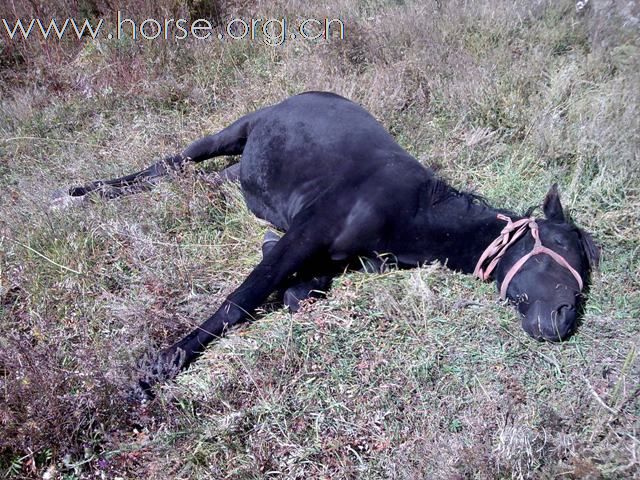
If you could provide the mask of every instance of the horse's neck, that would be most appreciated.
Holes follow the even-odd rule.
[[[505,225],[505,221],[498,218],[499,213],[506,214],[515,219],[520,217],[508,212],[490,207],[480,202],[476,202],[461,195],[444,201],[431,207],[425,211],[425,220],[422,224],[422,237],[429,240],[425,242],[426,254],[446,263],[451,268],[467,273],[472,273],[481,255],[489,245],[500,233]]]

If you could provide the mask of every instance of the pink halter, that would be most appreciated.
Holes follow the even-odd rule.
[[[517,261],[507,273],[501,285],[500,297],[505,300],[508,286],[515,275],[530,258],[539,254],[547,254],[559,264],[569,270],[577,281],[580,291],[583,287],[583,282],[579,273],[568,263],[566,259],[556,252],[542,245],[539,234],[538,226],[534,218],[526,218],[513,222],[510,217],[498,213],[497,218],[507,222],[501,233],[485,250],[481,256],[474,270],[474,275],[484,281],[488,279],[507,250],[518,239],[530,229],[535,242],[533,249]],[[485,269],[483,266],[487,260],[491,260]]]

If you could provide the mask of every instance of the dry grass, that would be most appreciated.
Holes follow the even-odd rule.
[[[258,42],[110,43],[0,45],[0,474],[10,477],[87,478],[92,475],[134,478],[630,478],[639,475],[640,235],[639,105],[640,59],[639,11],[626,1],[594,1],[578,13],[574,3],[541,1],[411,2],[333,0],[319,8],[302,1],[275,1],[266,3],[228,2],[206,16],[233,16],[342,17],[348,29],[345,41],[288,43],[274,49]],[[539,202],[550,184],[557,180],[574,219],[593,233],[605,249],[601,271],[595,276],[581,327],[571,341],[558,345],[533,343],[520,328],[514,310],[496,302],[494,287],[436,266],[381,275],[349,274],[337,280],[329,299],[312,304],[296,315],[272,311],[213,345],[190,370],[163,388],[157,400],[141,408],[127,404],[125,395],[139,357],[173,341],[209,314],[257,262],[264,226],[248,213],[235,186],[213,193],[196,177],[179,178],[143,195],[61,212],[48,211],[49,193],[56,188],[133,171],[256,108],[310,88],[331,90],[359,101],[389,128],[404,147],[457,186],[485,194],[493,203],[520,211]],[[130,1],[126,8],[139,8],[139,17],[187,14],[200,15],[205,2],[181,1],[147,5]],[[110,11],[107,1],[83,3],[89,16]],[[69,8],[54,3],[51,12],[69,16]]]

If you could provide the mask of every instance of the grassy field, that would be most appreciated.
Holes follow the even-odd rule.
[[[163,41],[10,41],[2,30],[0,52],[0,478],[429,479],[559,478],[618,479],[640,477],[640,24],[639,4],[620,0],[594,0],[578,12],[573,1],[478,0],[474,1],[331,0],[318,6],[299,0],[261,2],[176,0],[157,3],[130,0],[121,6],[134,18],[207,17],[221,23],[235,17],[342,18],[347,38],[314,41],[292,40],[274,48],[259,40]],[[410,153],[459,188],[484,194],[492,204],[518,211],[540,203],[552,182],[559,182],[564,207],[603,246],[601,269],[595,273],[578,333],[563,344],[535,343],[522,331],[515,309],[498,301],[495,287],[435,265],[377,275],[350,273],[337,279],[327,299],[306,305],[297,315],[271,308],[212,346],[192,368],[161,388],[155,401],[139,406],[125,401],[139,359],[178,339],[214,310],[259,260],[261,238],[268,227],[247,212],[239,189],[231,184],[215,192],[198,175],[185,175],[144,194],[67,210],[49,210],[51,191],[91,180],[133,172],[256,109],[305,90],[330,90],[354,99],[372,112]],[[2,18],[68,16],[95,18],[114,14],[110,1],[41,4],[17,1],[0,8]],[[225,158],[204,164],[205,172],[222,168]]]

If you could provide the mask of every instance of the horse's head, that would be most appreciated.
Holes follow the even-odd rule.
[[[583,298],[584,288],[587,284],[591,270],[597,266],[599,259],[599,252],[591,236],[586,232],[571,224],[566,218],[561,205],[556,185],[552,185],[544,201],[543,208],[546,219],[536,221],[524,219],[525,225],[521,237],[506,250],[494,273],[503,296],[514,301],[523,317],[522,326],[529,335],[538,340],[559,341],[566,339],[574,331]]]

